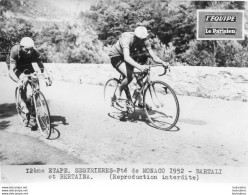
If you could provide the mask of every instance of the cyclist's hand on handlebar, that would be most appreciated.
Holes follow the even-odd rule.
[[[163,62],[162,64],[165,68],[166,69],[170,69],[170,64],[167,62]]]
[[[45,77],[45,81],[47,86],[51,86],[52,85],[52,81],[50,77],[48,76],[46,79]]]
[[[164,70],[164,72],[158,76],[162,76],[166,74],[168,69],[170,72],[170,64],[167,62],[163,62],[161,63]]]
[[[29,79],[25,74],[21,74],[19,79],[17,83],[19,87],[20,86],[21,87],[22,86],[26,86],[27,83]]]
[[[48,74],[47,73],[43,73],[44,78],[47,86],[51,86],[52,85],[52,81]]]

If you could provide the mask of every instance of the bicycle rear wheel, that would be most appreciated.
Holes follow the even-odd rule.
[[[36,121],[40,131],[43,136],[47,139],[50,137],[52,131],[51,126],[50,113],[48,105],[46,100],[43,94],[39,91],[40,92],[35,92],[37,93],[33,96],[34,98],[35,107],[36,113]]]
[[[145,112],[149,121],[151,122],[152,126],[156,127],[156,128],[164,130],[168,130],[174,127],[176,124],[178,120],[180,111],[179,104],[177,97],[175,93],[171,87],[167,84],[161,81],[154,81],[147,87],[144,93],[144,102],[145,108]]]
[[[21,98],[20,88],[18,87],[16,87],[15,92],[15,94],[16,108],[18,115],[18,116],[21,122],[26,126],[30,125],[29,124],[30,118],[30,114],[28,114],[24,112],[23,113],[23,108],[22,106],[23,102],[22,102],[23,100]]]
[[[120,81],[119,80],[115,78],[110,78],[106,83],[104,87],[104,97],[105,105],[107,112],[109,116],[114,118],[119,119],[122,117],[126,110],[122,110],[116,107],[115,104],[117,88],[119,87],[120,83]],[[123,91],[123,99],[127,99],[126,98]]]

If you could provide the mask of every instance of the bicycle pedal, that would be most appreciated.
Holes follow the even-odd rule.
[[[128,119],[128,114],[130,113],[126,112],[121,116],[120,115],[119,120],[123,122],[126,122]]]
[[[134,110],[134,105],[132,101],[128,100],[126,103],[127,112],[130,114],[134,113],[135,109]]]
[[[134,113],[135,110],[133,106],[132,107],[128,107],[127,105],[127,113],[130,114]]]
[[[29,120],[28,118],[24,118],[23,121],[24,125],[27,127],[28,126],[30,121]]]
[[[129,109],[126,111],[130,114],[133,114],[134,113],[134,109]]]

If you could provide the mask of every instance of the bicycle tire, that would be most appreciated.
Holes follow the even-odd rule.
[[[36,92],[34,96],[33,95],[34,100],[36,115],[36,121],[40,131],[43,136],[47,139],[51,136],[52,130],[51,125],[51,121],[50,112],[47,101],[46,101],[45,97],[42,92],[38,91],[39,92]],[[41,112],[43,111],[44,112],[44,116],[41,116]],[[42,110],[39,108],[43,107]]]
[[[118,108],[114,106],[114,99],[116,98],[115,94],[117,89],[118,86],[119,88],[120,82],[119,80],[115,78],[111,78],[105,83],[104,88],[104,97],[105,107],[108,115],[113,118],[118,119],[120,119],[126,111],[119,109]]]
[[[29,125],[30,117],[30,115],[22,112],[21,105],[20,106],[21,102],[21,98],[20,89],[19,87],[16,87],[15,92],[15,100],[17,113],[20,120],[26,127]]]
[[[160,81],[152,81],[145,90],[144,93],[143,99],[144,105],[149,105],[144,108],[147,117],[150,122],[155,128],[163,130],[169,130],[173,128],[176,124],[179,118],[180,110],[179,102],[175,92],[174,91],[169,85],[164,82]]]

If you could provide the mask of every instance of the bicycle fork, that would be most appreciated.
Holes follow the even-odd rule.
[[[155,105],[156,108],[163,107],[164,106],[162,102],[160,101],[155,90],[154,85],[153,87],[152,83],[149,83],[148,88],[151,98],[153,105]],[[159,103],[155,103],[153,96],[154,97],[156,98],[156,102],[157,102]],[[166,94],[167,93],[167,89],[165,89]]]

